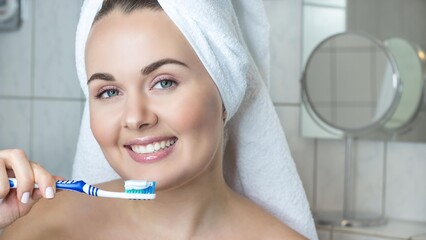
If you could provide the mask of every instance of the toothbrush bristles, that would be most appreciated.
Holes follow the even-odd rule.
[[[155,192],[155,190],[156,182],[140,181],[134,180],[130,180],[132,181],[126,181],[125,186],[125,191],[126,193],[137,194],[154,194]]]

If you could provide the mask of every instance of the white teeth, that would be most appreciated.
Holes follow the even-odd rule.
[[[150,153],[155,151],[154,146],[152,144],[148,144],[146,147],[146,152]]]
[[[139,145],[132,145],[131,148],[135,153],[141,154],[152,153],[166,148],[171,146],[176,142],[175,138],[174,140],[170,140],[152,143],[145,146]]]
[[[138,151],[139,152],[146,152],[146,148],[143,146],[135,146],[135,147]]]
[[[157,151],[160,149],[160,143],[156,142],[154,145],[154,150]]]

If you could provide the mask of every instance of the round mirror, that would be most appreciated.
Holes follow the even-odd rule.
[[[328,37],[316,47],[308,59],[302,79],[303,100],[313,118],[323,122],[318,124],[322,126],[327,125],[351,134],[358,134],[383,125],[394,113],[401,95],[401,83],[395,60],[385,47],[377,40],[365,34],[345,32]]]
[[[386,123],[384,127],[385,130],[394,130],[402,128],[410,123],[416,116],[421,105],[423,97],[423,79],[422,58],[425,58],[424,52],[419,48],[414,46],[406,40],[398,38],[393,38],[384,41],[384,44],[389,50],[395,58],[398,69],[401,79],[403,90],[399,104],[392,116]]]

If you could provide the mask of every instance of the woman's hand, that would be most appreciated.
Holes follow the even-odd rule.
[[[33,162],[28,159],[24,151],[17,149],[12,149],[8,150],[1,150],[0,153],[0,228],[3,228],[9,225],[19,218],[27,214],[36,202],[43,197],[47,199],[50,199],[54,197],[56,190],[55,185],[57,178],[56,178],[38,164]],[[17,189],[10,189],[8,178],[10,177],[14,177],[18,180],[18,185]],[[34,184],[38,184],[39,189],[34,189]]]

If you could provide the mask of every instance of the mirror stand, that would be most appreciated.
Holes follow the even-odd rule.
[[[384,213],[376,214],[367,212],[363,212],[354,210],[353,204],[354,194],[353,195],[355,189],[354,184],[354,178],[355,180],[354,170],[353,143],[355,139],[352,135],[346,133],[345,140],[345,160],[344,183],[343,209],[341,212],[333,211],[326,211],[314,213],[314,217],[317,224],[326,225],[340,226],[351,227],[362,227],[383,225],[387,222],[384,216]]]

